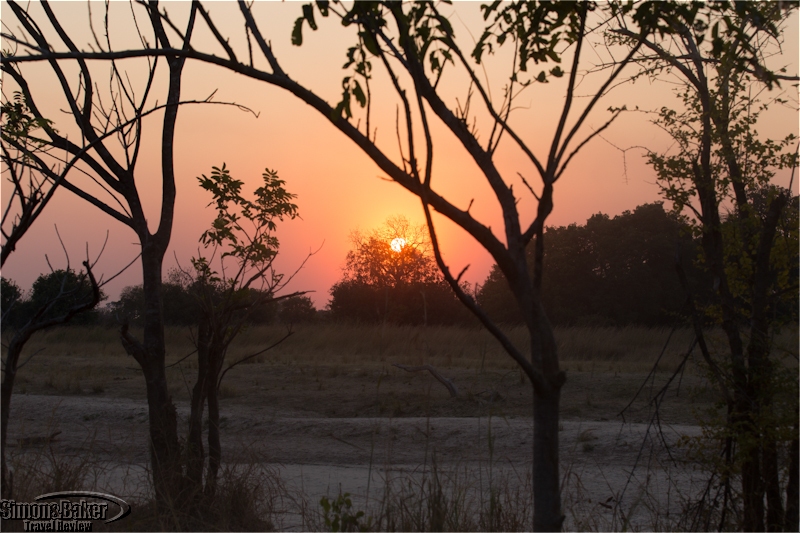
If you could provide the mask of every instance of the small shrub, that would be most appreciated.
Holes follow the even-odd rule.
[[[324,513],[323,517],[325,525],[329,531],[335,532],[356,531],[367,531],[371,528],[372,517],[368,518],[365,523],[361,521],[365,515],[364,511],[352,512],[352,501],[349,493],[340,493],[335,500],[328,500],[328,497],[323,497],[320,502]]]

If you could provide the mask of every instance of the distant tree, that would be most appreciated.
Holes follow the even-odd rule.
[[[425,225],[413,226],[404,216],[395,216],[387,219],[382,227],[372,230],[367,236],[357,231],[353,232],[350,238],[353,248],[347,255],[343,279],[381,288],[439,281],[443,279],[439,272],[432,254],[431,244]]]
[[[2,326],[9,327],[17,327],[16,323],[13,324],[6,322],[6,312],[14,306],[19,304],[22,299],[22,292],[18,285],[14,281],[2,276],[0,279],[0,298],[2,299],[0,305],[0,313],[2,313],[3,319]]]
[[[80,274],[71,269],[65,270],[56,270],[48,274],[41,275],[34,281],[29,298],[26,303],[27,314],[46,306],[46,311],[41,314],[41,318],[48,319],[66,314],[70,309],[87,300],[91,300],[93,289],[89,280],[84,273]],[[89,325],[97,322],[99,315],[97,309],[92,309],[75,316],[69,324]],[[100,301],[106,297],[100,290]]]
[[[162,283],[160,290],[163,303],[163,320],[165,326],[193,326],[197,324],[199,313],[196,299],[190,292],[189,287],[185,286],[180,279],[180,273],[173,270],[168,273],[167,280]],[[113,314],[116,321],[126,321],[141,327],[144,323],[144,317],[146,306],[142,284],[123,288],[118,301],[113,304],[109,310]]]
[[[388,219],[382,227],[373,230],[367,235],[357,231],[351,234],[352,249],[348,252],[342,279],[332,287],[329,308],[333,318],[361,321],[369,323],[384,322],[414,324],[449,324],[465,320],[467,315],[447,285],[436,264],[432,252],[431,244],[425,225],[413,226],[405,217],[397,216]]]
[[[310,297],[304,296],[297,296],[280,301],[280,310],[279,315],[280,321],[285,324],[306,323],[317,321],[317,311]]]

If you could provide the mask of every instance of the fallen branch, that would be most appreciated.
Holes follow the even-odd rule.
[[[401,364],[392,364],[396,367],[409,372],[415,372],[427,370],[439,381],[447,388],[450,393],[451,397],[458,397],[458,391],[453,381],[441,375],[435,368],[428,364],[417,366],[409,366]]]
[[[57,430],[48,436],[24,437],[18,439],[18,447],[28,446],[48,444],[54,441],[58,435],[59,435],[63,432],[61,430]]]

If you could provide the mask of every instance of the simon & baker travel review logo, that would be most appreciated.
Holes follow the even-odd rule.
[[[24,531],[43,531],[72,532],[91,531],[93,522],[99,520],[109,523],[125,518],[131,511],[130,505],[120,498],[109,494],[89,491],[64,491],[40,495],[31,502],[18,502],[14,500],[0,500],[0,519],[22,521]]]

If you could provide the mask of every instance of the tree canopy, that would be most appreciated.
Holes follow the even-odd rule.
[[[37,314],[38,321],[47,321],[67,314],[72,308],[92,299],[93,289],[90,281],[85,273],[79,273],[72,269],[60,269],[49,273],[40,275],[33,283],[27,297],[13,281],[2,277],[2,301],[3,325],[12,328],[22,327]],[[100,312],[95,309],[89,309],[73,316],[68,325],[86,325],[98,323]],[[101,290],[100,295],[101,300],[105,298]]]

